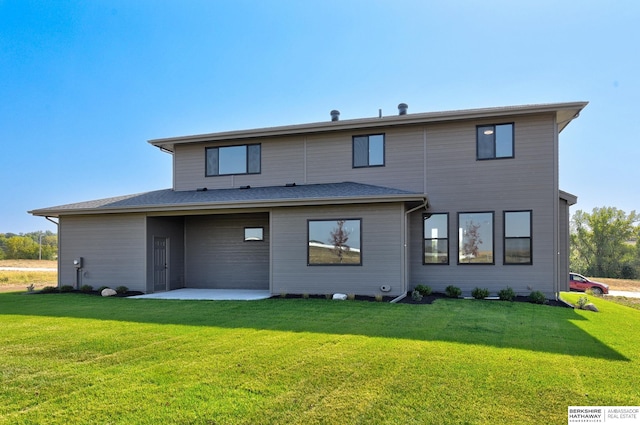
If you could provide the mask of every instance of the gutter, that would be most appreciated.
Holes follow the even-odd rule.
[[[58,288],[62,287],[61,286],[61,272],[60,274],[61,266],[61,260],[60,251],[61,253],[60,244],[61,241],[59,227],[59,222],[55,221],[49,216],[44,216],[45,219],[56,225],[58,238],[57,236],[57,245],[58,253],[57,257],[58,283]]]

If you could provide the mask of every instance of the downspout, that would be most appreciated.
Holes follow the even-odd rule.
[[[60,270],[60,237],[59,226],[59,222],[55,221],[50,217],[48,216],[44,216],[45,219],[56,225],[58,238],[57,236],[57,249],[58,253],[57,257],[58,285],[58,289],[61,285],[60,284],[61,275]]]
[[[404,247],[404,272],[402,284],[402,294],[389,302],[395,303],[401,300],[406,297],[407,291],[407,278],[409,270],[409,257],[408,252],[409,230],[409,215],[414,212],[422,208],[426,210],[429,206],[429,202],[427,197],[425,194],[424,201],[419,205],[409,210],[405,211],[405,224]]]

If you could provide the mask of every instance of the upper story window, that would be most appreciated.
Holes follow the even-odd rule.
[[[514,158],[514,123],[508,123],[506,124],[477,126],[477,160],[507,158]]]
[[[261,144],[252,144],[250,145],[245,145],[218,147],[210,147],[205,149],[206,153],[206,176],[213,176],[239,174],[259,174],[261,171]]]
[[[385,166],[385,134],[375,134],[376,135],[353,136],[353,167],[356,168],[360,167]]]

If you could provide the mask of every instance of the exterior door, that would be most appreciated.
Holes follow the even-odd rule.
[[[153,263],[154,271],[154,291],[163,291],[168,290],[168,252],[168,238],[164,237],[158,237],[154,236],[154,265]]]

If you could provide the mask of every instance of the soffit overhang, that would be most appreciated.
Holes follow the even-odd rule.
[[[430,124],[442,122],[446,122],[538,114],[555,114],[559,133],[573,120],[578,117],[580,112],[589,102],[574,102],[512,106],[462,110],[434,112],[389,116],[378,118],[367,118],[347,120],[320,122],[305,124],[220,132],[149,140],[149,143],[166,151],[173,152],[175,145],[181,144],[224,141],[258,139],[263,138],[315,134],[354,130],[360,130],[413,125]]]

